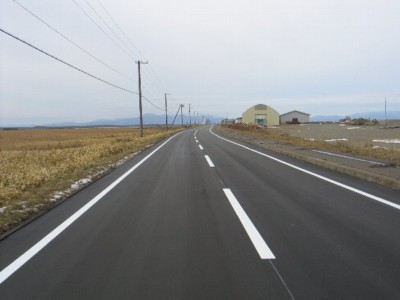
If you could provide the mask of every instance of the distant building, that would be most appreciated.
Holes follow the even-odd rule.
[[[281,115],[280,114],[279,120],[280,118],[280,124],[290,124],[309,123],[310,121],[310,114],[295,110]]]
[[[249,124],[249,125],[270,126],[274,126],[279,125],[279,113],[274,109],[273,108],[263,104],[258,104],[246,110],[242,115],[242,123]]]

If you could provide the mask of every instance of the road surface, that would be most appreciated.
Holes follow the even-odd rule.
[[[398,192],[285,157],[220,137],[209,126],[184,132],[147,150],[1,242],[0,249],[0,299],[400,299],[400,204]]]

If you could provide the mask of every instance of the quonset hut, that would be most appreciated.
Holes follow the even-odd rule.
[[[246,110],[242,115],[242,123],[249,124],[249,125],[270,126],[275,126],[279,125],[279,114],[276,110],[269,106],[262,104],[258,104]]]

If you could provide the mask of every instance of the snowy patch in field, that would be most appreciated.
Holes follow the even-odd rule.
[[[345,124],[339,124],[340,127],[345,127],[347,125]]]
[[[348,139],[344,138],[340,138],[342,139],[329,139],[324,141],[327,142],[331,142],[344,141],[348,141]]]
[[[305,140],[311,141],[315,141],[315,139],[313,138],[305,138]]]
[[[3,213],[6,209],[8,207],[5,206],[0,208],[0,213]]]
[[[349,130],[360,129],[362,128],[360,127],[348,127],[347,129]]]
[[[380,143],[393,144],[400,144],[400,139],[390,139],[392,140],[386,139],[382,139],[384,140],[373,140],[372,142]]]
[[[389,148],[385,147],[377,146],[373,146],[373,149],[382,149],[389,150]]]

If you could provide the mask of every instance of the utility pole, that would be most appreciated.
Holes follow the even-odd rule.
[[[387,109],[386,96],[385,99],[385,128],[387,128]]]
[[[165,96],[165,104],[166,120],[166,131],[168,131],[168,116],[167,101],[167,95],[170,95],[166,93],[164,94]]]
[[[138,77],[139,95],[139,102],[140,120],[140,137],[143,137],[143,122],[142,105],[142,99],[141,82],[141,76],[140,65],[143,64],[148,64],[148,61],[144,62],[140,61],[136,61],[136,64],[138,64]]]
[[[181,126],[183,127],[183,109],[184,105],[182,104],[180,105],[181,115],[181,123],[182,125]]]
[[[191,106],[189,103],[189,126],[191,126]]]

